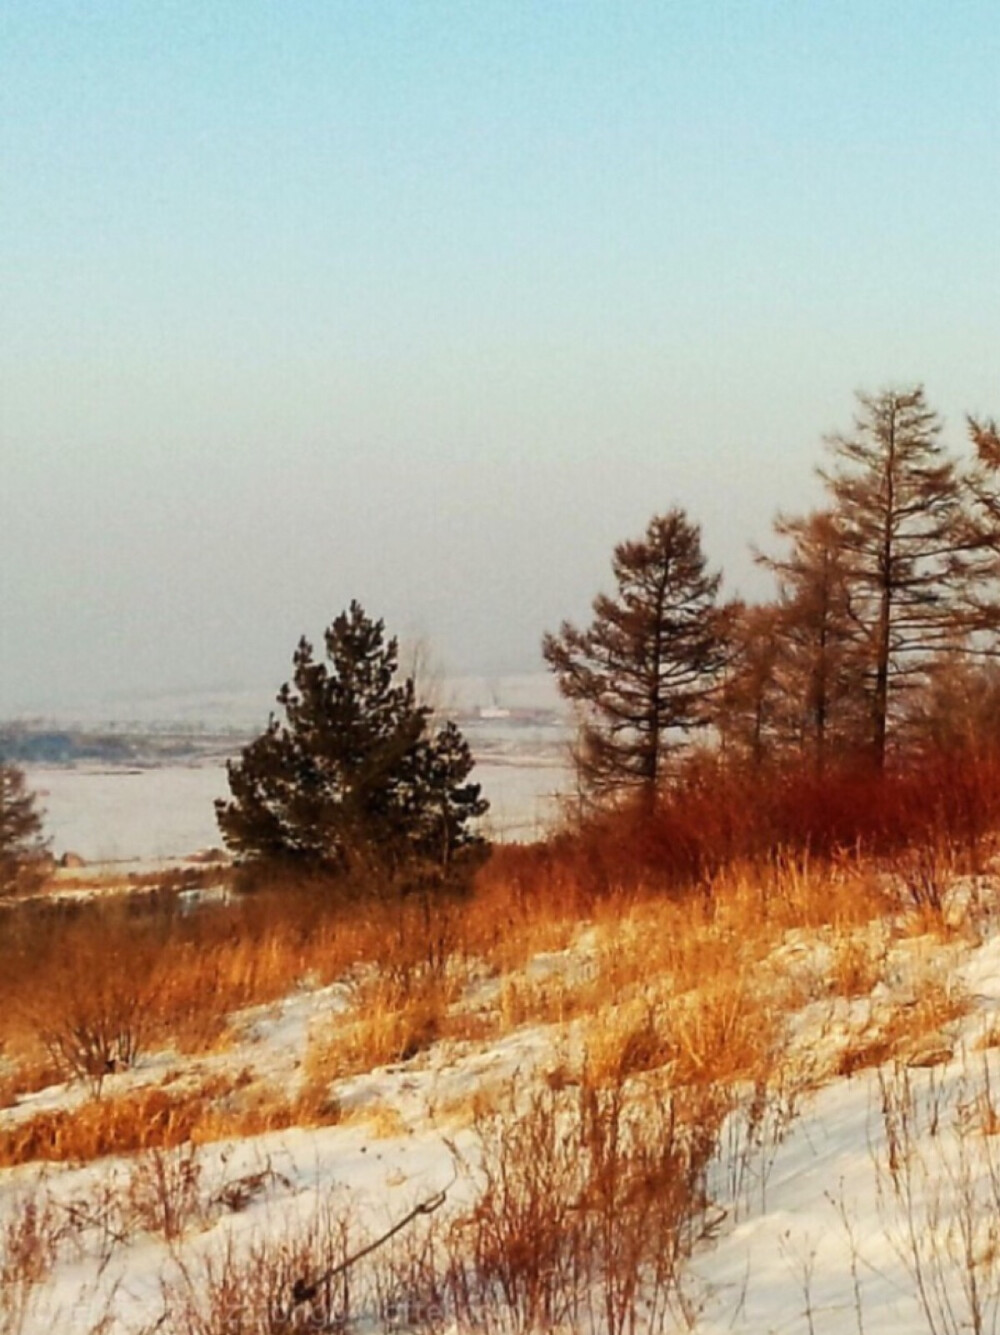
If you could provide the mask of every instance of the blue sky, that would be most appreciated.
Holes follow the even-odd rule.
[[[0,713],[149,688],[280,683],[302,630],[314,637],[352,596],[406,637],[421,636],[449,671],[537,668],[539,636],[566,616],[580,620],[607,576],[613,543],[640,534],[652,513],[680,503],[703,527],[706,550],[734,590],[764,593],[748,544],[767,545],[773,513],[814,505],[823,433],[850,426],[853,390],[921,380],[960,449],[965,411],[1000,413],[1000,8],[991,3],[684,2],[426,3],[416,0],[63,3],[7,0],[0,21]]]

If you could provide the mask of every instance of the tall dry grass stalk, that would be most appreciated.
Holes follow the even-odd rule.
[[[405,1062],[446,1035],[449,1006],[456,996],[456,986],[432,972],[411,973],[405,979],[381,973],[369,973],[355,983],[350,1008],[311,1033],[304,1063],[304,1082],[310,1088],[382,1066]]]

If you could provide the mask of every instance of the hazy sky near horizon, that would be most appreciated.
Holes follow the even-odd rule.
[[[285,0],[5,0],[0,30],[0,716],[136,691],[281,682],[300,632],[313,638],[353,596],[405,638],[422,637],[447,671],[506,672],[540,667],[539,637],[563,618],[585,619],[617,541],[640,535],[652,514],[679,503],[702,525],[706,550],[733,590],[763,592],[748,544],[767,545],[773,513],[814,505],[823,433],[850,427],[854,389],[922,381],[960,450],[965,412],[1000,413],[1000,9],[992,0],[658,0],[466,0]]]

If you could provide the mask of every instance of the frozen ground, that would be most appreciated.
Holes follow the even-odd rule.
[[[788,1020],[791,1049],[802,1056],[801,1069],[745,1100],[725,1124],[708,1176],[708,1197],[678,1295],[657,1331],[760,1335],[982,1335],[1000,1330],[1000,926],[995,912],[968,919],[957,887],[951,937],[901,935],[872,993],[847,998],[824,991],[822,977],[831,942],[800,930],[780,946],[777,966],[815,981]],[[209,1328],[171,1324],[178,1283],[199,1299],[226,1258],[279,1255],[299,1229],[330,1207],[358,1239],[378,1235],[435,1192],[448,1187],[447,1212],[468,1211],[477,1199],[473,1132],[452,1111],[498,1086],[524,1092],[567,1060],[566,1026],[514,1026],[500,1040],[440,1043],[411,1060],[335,1082],[343,1124],[315,1130],[298,1128],[209,1145],[195,1151],[190,1219],[178,1236],[166,1238],[128,1204],[148,1179],[141,1156],[0,1172],[0,1231],[0,1245],[43,1210],[54,1228],[53,1265],[34,1282],[0,1291],[0,1335],[148,1335],[157,1329],[199,1332]],[[33,769],[57,852],[70,847],[90,860],[166,858],[218,843],[211,802],[226,791],[220,766],[127,770]],[[220,1073],[288,1091],[298,1086],[311,1034],[342,1016],[346,994],[339,984],[321,989],[304,985],[280,1003],[243,1014],[234,1045],[196,1059],[151,1052],[134,1072],[108,1077],[105,1098],[141,1083],[198,1081]],[[494,823],[501,833],[530,833],[555,811],[550,793],[569,786],[548,723],[511,721],[497,702],[481,721],[479,778],[494,803]],[[964,991],[970,1006],[880,1065],[852,1068],[837,1057],[919,1003],[918,975]],[[0,1112],[0,1127],[80,1100],[82,1090],[55,1087]],[[528,970],[587,969],[586,931],[573,948],[535,960]],[[484,1315],[483,1330],[500,1335],[520,1329],[500,1305]],[[587,1320],[560,1329],[607,1335],[607,1322]],[[226,1205],[227,1191],[250,1183],[239,1209]],[[496,1004],[501,983],[488,979],[482,1005]],[[401,1328],[372,1318],[362,1328],[367,1334]],[[455,1335],[468,1328],[439,1323],[433,1329]]]
[[[221,765],[171,766],[142,769],[28,767],[28,783],[39,793],[47,830],[56,856],[70,850],[91,863],[131,862],[182,858],[220,843],[213,805],[216,798],[228,796],[225,769]],[[531,838],[559,815],[557,795],[568,790],[570,777],[555,748],[536,754],[529,747],[500,758],[488,758],[478,763],[474,775],[492,804],[486,828],[496,839]]]
[[[140,769],[27,768],[28,782],[39,795],[46,829],[56,857],[70,850],[85,859],[88,864],[159,860],[182,857],[220,843],[214,816],[214,800],[227,792],[224,768],[215,765]]]
[[[966,988],[973,1004],[928,1046],[875,1068],[774,1089],[731,1115],[708,1176],[709,1198],[676,1304],[654,1329],[664,1332],[831,1335],[944,1335],[995,1331],[1000,1321],[1000,1176],[997,1023],[1000,1012],[1000,937],[993,926],[979,940],[910,940],[901,945],[893,983],[845,1006],[842,999],[814,1000],[790,1018],[799,1048],[828,1068],[851,1025],[867,1024],[907,995],[906,959],[937,964]],[[276,1255],[323,1202],[333,1202],[356,1238],[378,1236],[425,1199],[446,1188],[448,1211],[467,1210],[476,1198],[475,1148],[469,1130],[453,1127],[445,1110],[490,1082],[512,1082],[522,1090],[565,1055],[555,1027],[528,1027],[490,1044],[443,1045],[414,1060],[342,1081],[335,1087],[346,1114],[373,1108],[394,1110],[386,1130],[358,1121],[314,1132],[298,1129],[205,1147],[198,1152],[197,1205],[182,1236],[164,1240],[151,1225],[107,1217],[108,1188],[134,1195],[136,1163],[118,1158],[39,1174],[27,1169],[0,1174],[0,1217],[11,1218],[40,1192],[58,1218],[77,1218],[50,1276],[28,1294],[17,1335],[59,1335],[71,1331],[141,1332],[204,1328],[178,1325],[162,1285],[186,1277],[197,1300],[204,1299],[212,1257],[218,1277],[225,1257]],[[312,1026],[336,1020],[344,1002],[336,987],[297,994],[244,1017],[242,1040],[232,1050],[203,1060],[292,1086]],[[498,1335],[523,1329],[497,1305],[480,1328]],[[823,948],[799,935],[792,944],[804,969],[817,964]],[[135,1075],[146,1080],[165,1076],[170,1059],[153,1057]],[[224,1204],[228,1184],[255,1183],[237,1209]],[[606,1332],[606,1322],[588,1319],[560,1330]],[[373,1319],[354,1329],[372,1332],[403,1328]],[[130,1075],[108,1080],[106,1096],[137,1078]],[[469,1328],[438,1323],[433,1329],[457,1335]],[[577,965],[572,949],[562,957],[566,969]]]
[[[176,859],[219,844],[213,801],[228,794],[222,753],[239,750],[241,729],[248,738],[265,723],[274,697],[261,690],[150,697],[136,700],[102,701],[71,711],[52,710],[35,723],[71,728],[164,731],[189,730],[192,736],[217,739],[237,735],[208,761],[187,765],[26,767],[29,783],[41,796],[47,830],[56,856],[71,850],[91,864]],[[559,795],[571,792],[571,776],[566,761],[566,727],[550,675],[529,674],[519,677],[450,679],[437,690],[443,713],[457,712],[478,762],[474,776],[492,804],[486,827],[495,839],[533,838],[559,817]]]

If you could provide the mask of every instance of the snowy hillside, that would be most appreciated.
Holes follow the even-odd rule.
[[[493,932],[489,898],[451,928],[454,949],[443,972],[404,962],[381,929],[353,920],[319,929],[292,987],[230,1013],[215,1038],[148,1046],[130,1069],[94,1080],[12,1094],[0,1119],[4,1332],[57,1335],[64,1331],[272,1332],[281,1329],[552,1331],[826,1332],[830,1335],[994,1330],[1000,1320],[1000,937],[995,879],[953,881],[940,915],[906,904],[894,887],[827,873],[777,873],[761,916],[757,889],[734,876],[707,920],[692,907],[650,901],[575,924],[551,910]],[[381,942],[382,966],[336,964],[365,954],[370,929]],[[101,1155],[101,1140],[135,1149]]]

